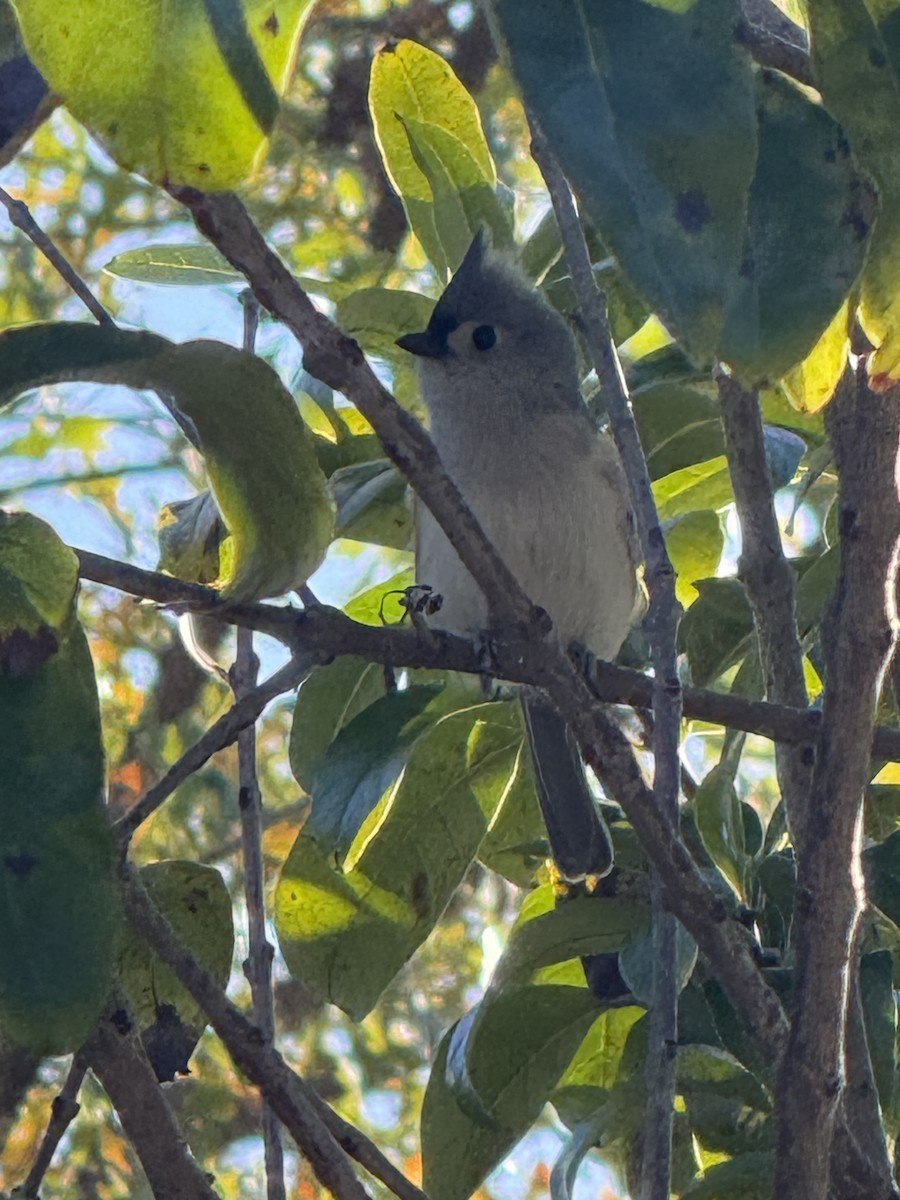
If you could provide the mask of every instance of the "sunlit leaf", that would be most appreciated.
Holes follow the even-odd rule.
[[[860,293],[860,315],[865,331],[877,348],[869,368],[874,382],[887,385],[900,374],[900,296],[896,284],[900,262],[900,163],[891,148],[900,114],[900,41],[897,34],[897,0],[807,0],[811,47],[817,85],[829,110],[840,120],[849,138],[855,156],[878,184],[880,208]]]
[[[64,380],[87,380],[155,390],[173,400],[181,417],[192,424],[207,467],[214,496],[233,541],[232,572],[222,582],[223,597],[237,602],[283,593],[304,583],[322,560],[333,530],[333,509],[309,434],[292,399],[271,367],[258,358],[218,342],[198,341],[176,345],[154,334],[128,332],[109,326],[60,323],[13,328],[0,334],[0,405],[26,389]]]
[[[361,810],[362,823],[345,853],[335,856],[333,833],[317,841],[316,803],[284,866],[276,893],[275,916],[281,950],[291,971],[315,996],[329,999],[358,1020],[369,1011],[389,981],[426,938],[468,869],[488,824],[472,786],[473,771],[466,743],[479,720],[479,708],[450,715],[417,738],[396,783],[385,777],[383,794],[375,807]],[[393,743],[385,740],[385,758],[389,767]]]
[[[482,220],[492,227],[499,242],[509,238],[510,223],[501,202],[495,197],[496,172],[476,104],[445,61],[436,53],[413,41],[403,40],[386,48],[374,58],[368,98],[376,139],[388,174],[405,207],[409,223],[441,279],[458,265]]]
[[[489,1123],[465,1112],[456,1098],[454,1083],[447,1070],[447,1057],[453,1031],[445,1036],[431,1072],[422,1113],[423,1186],[432,1200],[465,1200],[533,1122],[597,1017],[597,1003],[585,988],[555,986],[520,987],[498,996],[473,1027],[473,1036],[464,1053],[468,1071],[467,1085],[475,1088]]]
[[[665,530],[666,544],[669,555],[677,574],[676,589],[678,600],[686,607],[690,605],[698,594],[693,581],[714,576],[723,550],[724,540],[720,517],[715,511],[690,512],[672,522]]]
[[[15,0],[27,50],[52,88],[63,96],[68,107],[104,144],[120,165],[161,184],[184,184],[211,190],[229,188],[245,179],[261,161],[291,71],[298,41],[312,0],[181,0],[174,4],[131,5],[125,0],[71,0],[63,10],[54,0]]]

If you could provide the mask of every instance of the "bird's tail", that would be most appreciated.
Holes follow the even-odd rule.
[[[523,689],[522,704],[526,729],[534,764],[538,795],[552,855],[563,878],[568,882],[577,882],[590,877],[602,877],[612,869],[613,849],[610,835],[588,786],[577,746],[565,722],[553,704],[541,693],[534,689]]]

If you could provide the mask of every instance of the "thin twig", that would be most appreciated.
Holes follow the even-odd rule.
[[[274,1000],[272,986],[273,947],[268,940],[266,926],[264,865],[262,850],[262,808],[257,769],[256,725],[245,727],[238,735],[239,786],[244,894],[248,917],[248,957],[243,967],[251,988],[253,1018],[266,1044],[275,1046]],[[284,1157],[280,1126],[268,1103],[263,1099],[261,1119],[268,1200],[285,1200]],[[237,702],[257,688],[259,664],[253,645],[253,631],[238,627],[235,661],[231,671],[231,681]],[[244,351],[254,353],[260,311],[250,291],[241,294],[244,311]]]
[[[784,554],[765,449],[765,441],[758,394],[743,387],[738,380],[722,370],[717,378],[728,463],[741,531],[741,550],[739,569],[754,616],[768,700],[803,709],[807,704],[802,648],[797,627],[793,570]],[[776,748],[776,767],[781,793],[796,849],[803,847],[812,755],[811,746]]]
[[[309,657],[312,663],[323,663],[340,654],[350,654],[388,665],[449,670],[483,675],[484,653],[466,639],[439,631],[420,632],[408,627],[375,627],[361,624],[328,607],[299,610],[264,604],[246,605],[221,605],[214,589],[147,570],[78,549],[81,577],[158,603],[193,605],[230,624],[241,625],[269,635]],[[821,729],[821,712],[694,687],[683,688],[684,715],[689,719],[759,735],[776,743],[812,745]],[[594,698],[608,703],[646,709],[651,707],[653,681],[640,672],[613,664],[593,662],[589,681]],[[900,731],[879,725],[874,731],[871,753],[875,761],[900,761]],[[502,677],[515,682],[529,682],[527,664],[508,657],[503,659]]]
[[[222,991],[177,939],[163,917],[150,901],[133,866],[122,865],[124,900],[127,918],[173,972],[200,1005],[237,1066],[259,1088],[310,1163],[318,1178],[340,1200],[367,1200],[368,1195],[353,1172],[344,1154],[349,1154],[389,1188],[401,1200],[428,1200],[424,1193],[407,1180],[361,1132],[348,1126],[286,1062],[272,1046],[264,1043],[259,1031],[227,998]]]
[[[96,298],[74,268],[34,219],[24,201],[15,199],[0,187],[0,202],[6,209],[13,225],[21,230],[47,259],[100,324],[114,325],[114,320],[106,309]]]
[[[788,18],[772,0],[742,0],[742,15],[737,32],[738,39],[745,45],[756,62],[765,67],[775,68],[791,76],[807,86],[817,86],[810,57],[808,39],[804,30]]]
[[[74,1055],[64,1086],[52,1102],[50,1119],[40,1146],[25,1181],[13,1192],[14,1196],[20,1196],[25,1200],[37,1200],[44,1177],[61,1140],[80,1109],[77,1098],[88,1067],[87,1059],[81,1051]]]
[[[243,696],[206,731],[138,801],[115,822],[114,827],[122,845],[126,845],[138,827],[174,792],[176,788],[207,762],[213,754],[234,743],[242,730],[254,724],[266,705],[277,696],[295,689],[311,668],[308,660],[298,657],[292,659],[260,685]]]
[[[654,758],[654,794],[661,813],[677,828],[680,772],[679,751],[682,709],[681,686],[676,663],[676,645],[681,609],[675,590],[675,574],[667,550],[623,373],[609,325],[606,297],[596,285],[587,246],[569,185],[544,135],[532,120],[532,154],[544,177],[559,225],[585,337],[599,379],[610,420],[611,431],[624,466],[646,567],[649,608],[644,624],[649,636],[654,673],[652,746]],[[653,896],[653,987],[647,1060],[647,1109],[645,1113],[640,1194],[643,1200],[668,1200],[671,1188],[671,1156],[676,1078],[677,1015],[676,920],[666,911],[663,889],[654,874]]]

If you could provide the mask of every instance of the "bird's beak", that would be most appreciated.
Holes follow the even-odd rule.
[[[432,358],[439,358],[447,356],[450,352],[446,336],[441,336],[432,330],[427,329],[423,331],[404,335],[396,340],[396,345],[405,350],[419,357]]]

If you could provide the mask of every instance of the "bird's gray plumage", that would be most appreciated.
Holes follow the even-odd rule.
[[[532,601],[546,609],[562,642],[580,644],[602,659],[614,658],[640,608],[633,526],[622,467],[611,439],[598,431],[581,398],[575,344],[566,322],[480,234],[436,305],[426,330],[400,338],[398,344],[419,356],[421,384],[433,439],[445,466],[485,532]],[[537,691],[525,690],[523,700],[541,802],[553,854],[566,878],[605,873],[611,864],[611,846],[587,785],[573,740],[555,709]],[[485,598],[428,510],[417,505],[416,578],[442,595],[443,605],[431,621],[455,632],[473,635],[490,627]]]

